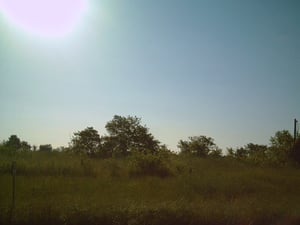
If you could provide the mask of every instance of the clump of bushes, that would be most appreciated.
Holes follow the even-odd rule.
[[[290,155],[296,162],[300,163],[300,138],[298,138],[294,144],[293,148],[291,150]]]
[[[165,177],[172,176],[173,174],[170,163],[170,160],[168,159],[169,155],[162,153],[147,153],[147,151],[139,151],[141,152],[136,152],[131,155],[129,174],[131,176],[152,176]]]

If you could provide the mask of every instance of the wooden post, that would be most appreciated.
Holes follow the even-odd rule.
[[[16,182],[15,184],[16,176],[16,161],[13,161],[12,164],[12,207],[14,210],[15,206],[15,202],[16,186]]]
[[[297,123],[298,123],[297,119],[294,119],[294,145],[296,143],[297,137]]]

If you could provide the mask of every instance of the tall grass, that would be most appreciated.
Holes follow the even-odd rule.
[[[138,176],[132,176],[132,170],[136,168],[136,164],[132,167],[132,159],[95,159],[81,158],[75,155],[63,153],[28,153],[17,158],[16,199],[16,207],[12,213],[11,208],[11,177],[9,173],[12,158],[6,156],[0,157],[0,224],[53,224],[57,225],[64,224],[133,224],[215,224],[246,225],[281,224],[293,225],[300,224],[300,170],[293,168],[275,168],[259,167],[225,159],[215,159],[181,158],[174,156],[169,159],[168,170],[172,171],[172,176],[157,176],[157,174],[145,174]]]

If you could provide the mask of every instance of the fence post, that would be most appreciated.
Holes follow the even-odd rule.
[[[297,123],[298,123],[297,119],[294,119],[294,145],[296,143],[297,137],[298,136],[297,131]]]

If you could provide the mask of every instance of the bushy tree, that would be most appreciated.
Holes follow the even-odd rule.
[[[8,140],[8,141],[5,142],[5,146],[11,149],[16,150],[20,149],[21,147],[21,140],[16,136],[18,135],[11,135]]]
[[[100,135],[99,135],[97,130],[96,130],[92,127],[87,127],[87,128],[81,131],[75,132],[70,144],[71,145],[70,147],[74,152],[78,153],[82,153],[86,154],[90,156],[95,156],[99,150],[100,149],[101,141]]]
[[[250,143],[246,145],[245,148],[247,152],[249,159],[257,163],[264,163],[267,159],[267,155],[268,147],[266,145],[262,145]]]
[[[159,147],[159,141],[155,140],[153,136],[149,131],[149,129],[145,126],[141,125],[141,119],[137,117],[129,116],[126,117],[115,115],[112,120],[108,122],[105,126],[109,135],[105,144],[109,146],[113,149],[113,153],[125,156],[129,153],[131,149],[146,149],[150,152],[156,152]]]
[[[40,145],[39,147],[39,151],[44,152],[51,152],[52,150],[52,145],[50,144],[43,144],[45,145]]]
[[[113,138],[109,136],[104,136],[102,137],[101,138],[101,143],[99,153],[98,155],[103,158],[111,157],[115,156],[114,154],[116,153],[115,148],[119,145],[115,142],[117,141],[116,138]]]
[[[235,150],[231,147],[226,149],[227,151],[226,157],[235,158]]]
[[[294,139],[293,138],[289,131],[285,130],[281,130],[283,131],[277,131],[274,136],[270,138],[271,147],[274,148],[279,149],[283,151],[288,152],[293,146]]]
[[[293,146],[293,142],[294,142],[293,138],[289,131],[285,130],[281,130],[283,131],[277,131],[274,136],[271,137],[270,140],[271,145],[268,150],[268,155],[269,161],[273,163],[274,164],[284,164],[289,160],[289,156]]]
[[[240,147],[235,150],[231,148],[229,150],[228,148],[228,152],[227,156],[238,159],[242,160],[246,160],[252,162],[262,164],[268,163],[269,160],[268,155],[269,150],[268,146],[264,145],[261,145],[252,143],[249,143],[243,147]]]
[[[249,153],[244,147],[240,147],[236,149],[235,153],[235,157],[238,159],[244,159],[248,158],[249,154]]]
[[[21,142],[21,147],[22,151],[27,151],[31,150],[31,146],[28,142],[24,141]]]
[[[295,143],[292,149],[290,154],[291,158],[299,163],[300,163],[300,139],[298,138]]]
[[[31,146],[28,142],[24,141],[20,141],[22,140],[16,135],[11,135],[8,140],[3,142],[3,147],[4,147],[9,151],[17,152],[24,151],[29,151],[31,150]]]
[[[270,145],[269,147],[265,145],[261,145],[250,143],[246,145],[235,150],[229,149],[227,156],[239,159],[245,159],[256,163],[265,164],[282,165],[286,164],[289,160],[289,156],[292,156],[291,152],[293,145],[293,138],[291,134],[286,130],[282,130],[284,131],[279,131],[275,133],[275,135],[270,138]]]
[[[189,140],[187,141],[180,140],[178,144],[178,148],[180,149],[180,153],[183,154],[189,154],[197,156],[204,157],[208,156],[210,152],[217,150],[217,147],[215,143],[213,138],[204,136],[192,136],[194,137],[189,137]]]
[[[218,158],[222,157],[222,149],[221,149],[217,147],[216,148],[212,150],[209,152],[209,156],[214,158]]]

